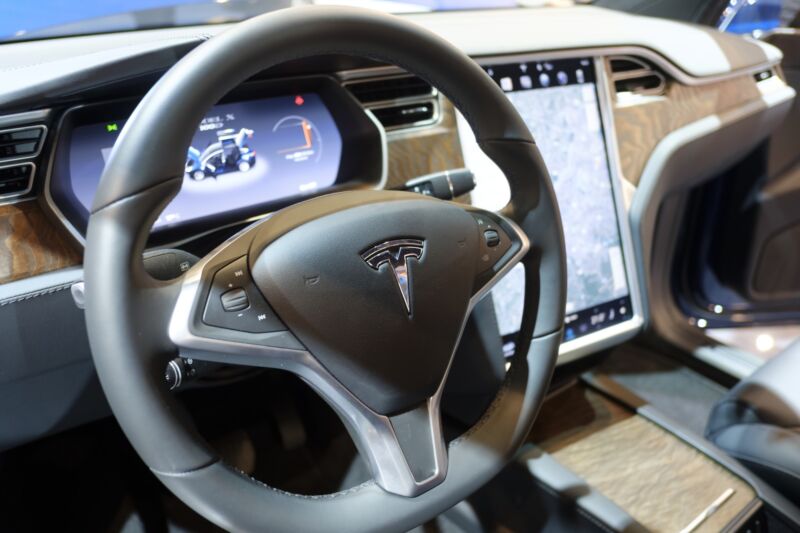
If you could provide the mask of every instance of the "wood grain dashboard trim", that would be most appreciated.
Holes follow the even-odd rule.
[[[52,222],[36,199],[12,204],[0,205],[0,284],[9,282],[80,264],[81,255],[64,228]]]
[[[749,73],[735,78],[699,85],[686,85],[677,81],[668,82],[665,94],[659,97],[648,97],[635,104],[625,104],[615,99],[612,104],[615,129],[623,179],[635,186],[638,185],[647,161],[660,141],[670,133],[702,118],[722,113],[762,99],[762,95],[754,78]],[[616,94],[612,85],[609,89],[611,95]]]
[[[393,188],[401,186],[408,181],[417,177],[431,173],[462,168],[464,163],[457,127],[455,111],[451,103],[445,98],[440,98],[440,120],[435,126],[405,131],[387,133],[388,157],[388,170],[386,188]]]

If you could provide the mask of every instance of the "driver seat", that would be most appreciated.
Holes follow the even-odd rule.
[[[800,340],[766,363],[750,376],[741,381],[718,402],[711,412],[705,432],[706,438],[735,458],[794,503],[800,505]]]

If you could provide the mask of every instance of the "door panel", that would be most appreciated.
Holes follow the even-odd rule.
[[[754,300],[767,303],[793,301],[800,307],[800,102],[795,100],[791,112],[784,123],[770,140],[767,150],[767,178],[757,191],[752,207],[755,211],[755,224],[750,247],[747,272],[748,292]],[[785,78],[796,90],[800,90],[800,31],[791,31],[776,33],[764,39],[783,50],[784,55],[783,70]]]
[[[751,244],[748,270],[749,292],[755,300],[766,302],[796,299],[800,297],[800,102],[796,99],[787,119],[769,142],[767,158],[767,178],[756,196],[755,230]],[[800,32],[795,30],[769,35],[765,40],[781,49],[784,55],[783,70],[787,82],[796,90],[800,90]]]
[[[692,195],[687,221],[684,225],[685,252],[676,258],[675,283],[678,300],[688,315],[707,318],[710,326],[720,327],[758,323],[800,323],[800,99],[795,99],[785,121],[766,142],[752,153],[744,156],[741,162],[716,179],[701,187]],[[800,93],[800,31],[783,29],[764,39],[784,51],[781,76]]]

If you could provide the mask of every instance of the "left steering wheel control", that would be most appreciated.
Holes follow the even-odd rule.
[[[250,333],[264,333],[285,330],[285,326],[280,320],[253,283],[247,263],[247,257],[243,256],[217,270],[210,285],[202,320],[207,325]]]

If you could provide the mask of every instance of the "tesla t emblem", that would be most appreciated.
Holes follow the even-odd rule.
[[[410,316],[412,311],[411,296],[411,276],[408,263],[409,258],[420,260],[424,247],[424,241],[420,239],[405,238],[386,241],[371,247],[361,254],[362,259],[373,269],[378,270],[384,264],[388,264],[400,293],[407,312]]]

